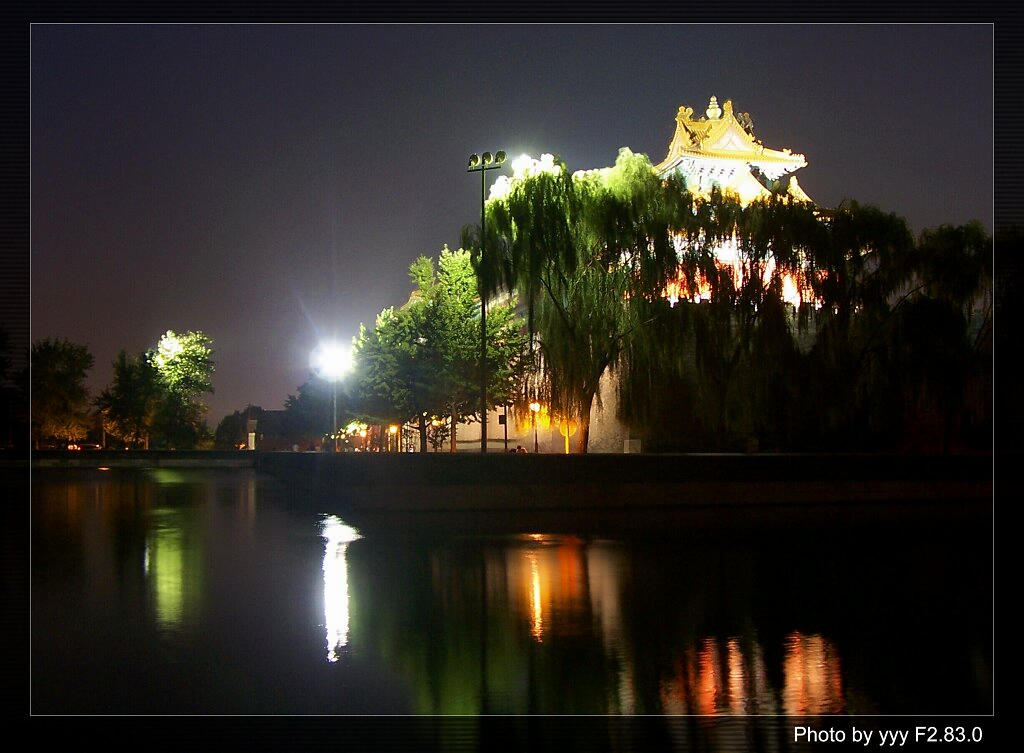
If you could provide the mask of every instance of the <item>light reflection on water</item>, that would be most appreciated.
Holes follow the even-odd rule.
[[[942,543],[905,550],[905,536],[890,551],[875,541],[869,554],[839,539],[806,549],[800,540],[732,540],[729,535],[670,537],[657,525],[650,536],[581,535],[541,532],[459,537],[435,528],[398,536],[380,525],[359,531],[341,516],[304,511],[279,486],[249,473],[188,471],[156,474],[113,472],[41,477],[33,485],[33,697],[37,713],[286,713],[795,715],[988,711],[989,654],[984,581],[963,563],[929,580],[945,563]],[[949,598],[974,611],[971,620],[933,607]],[[945,697],[936,693],[929,675],[947,677]]]
[[[785,641],[786,650],[784,667],[785,685],[783,696],[785,713],[791,715],[814,715],[842,713],[844,709],[841,668],[838,652],[833,644],[821,635],[806,636],[794,631]]]
[[[348,544],[362,537],[355,529],[347,525],[334,515],[325,515],[321,524],[322,535],[325,541],[325,547],[323,563],[325,625],[327,645],[327,660],[332,663],[338,661],[339,651],[347,645],[349,629],[349,603],[348,570],[346,555]]]

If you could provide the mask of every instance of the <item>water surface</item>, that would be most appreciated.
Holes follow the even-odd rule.
[[[460,516],[349,518],[254,471],[150,470],[34,471],[32,491],[32,712],[38,714],[746,715],[981,714],[991,713],[991,532],[986,521],[937,519],[921,514],[889,522],[850,514],[840,522],[748,522],[739,510],[708,520],[630,515],[629,526],[562,517],[554,526],[531,529],[529,518],[476,527]]]

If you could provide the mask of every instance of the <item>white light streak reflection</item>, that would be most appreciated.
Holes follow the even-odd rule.
[[[348,544],[362,537],[357,531],[332,515],[327,515],[322,522],[322,535],[325,540],[325,551],[323,563],[324,583],[324,601],[327,655],[327,662],[334,663],[339,659],[339,651],[347,645],[349,628],[349,595],[346,553]]]

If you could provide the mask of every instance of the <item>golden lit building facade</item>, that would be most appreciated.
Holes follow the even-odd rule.
[[[680,107],[676,117],[676,128],[665,159],[654,167],[660,176],[675,174],[685,179],[687,190],[698,196],[707,196],[714,187],[738,195],[744,204],[767,196],[774,191],[781,191],[801,201],[810,201],[793,172],[807,165],[804,155],[792,153],[788,148],[776,150],[765,147],[754,135],[752,119],[748,113],[735,114],[732,100],[726,100],[721,107],[713,95],[703,116],[695,118],[693,108],[685,106]]]
[[[779,150],[768,148],[755,136],[752,117],[747,113],[735,113],[731,99],[720,105],[713,95],[703,114],[695,117],[693,108],[681,105],[676,117],[676,128],[664,160],[654,168],[661,177],[673,175],[683,180],[688,192],[706,199],[714,189],[738,197],[743,207],[774,194],[783,194],[797,201],[812,202],[793,173],[807,165],[805,157],[786,148]],[[715,251],[719,266],[729,270],[737,287],[744,282],[738,242],[734,235]],[[795,306],[809,302],[809,291],[790,274],[783,277],[783,299]],[[686,288],[682,278],[677,284],[670,285],[665,295],[675,304]],[[711,289],[706,281],[699,280],[694,303],[708,298]],[[774,272],[774,264],[770,259],[762,273],[766,282]]]

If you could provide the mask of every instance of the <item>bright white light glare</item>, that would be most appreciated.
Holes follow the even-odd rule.
[[[357,421],[352,421],[345,428],[345,434],[352,435],[358,434],[365,436],[367,425]]]
[[[325,623],[327,648],[327,661],[333,663],[338,660],[338,650],[347,646],[349,627],[349,596],[346,552],[348,544],[360,538],[358,531],[331,514],[324,518],[322,525],[322,535],[325,540],[325,553],[323,562]]]
[[[354,528],[346,524],[334,515],[326,515],[321,526],[321,535],[327,542],[328,549],[339,544],[347,544],[362,538],[361,534]]]
[[[353,362],[351,348],[331,342],[322,344],[315,349],[312,355],[311,362],[312,368],[320,375],[330,381],[338,379],[351,369]]]
[[[795,307],[801,306],[801,295],[794,279],[790,274],[783,277],[783,289],[782,296],[783,300]]]
[[[158,343],[155,361],[158,368],[162,370],[170,363],[182,353],[184,349],[178,337],[172,330],[168,330],[161,338]]]
[[[561,171],[561,166],[555,163],[553,154],[542,154],[541,159],[537,160],[527,155],[523,154],[511,161],[512,176],[500,175],[491,187],[489,195],[489,200],[504,199],[509,195],[515,182],[520,182],[526,178],[544,173],[558,175]]]

